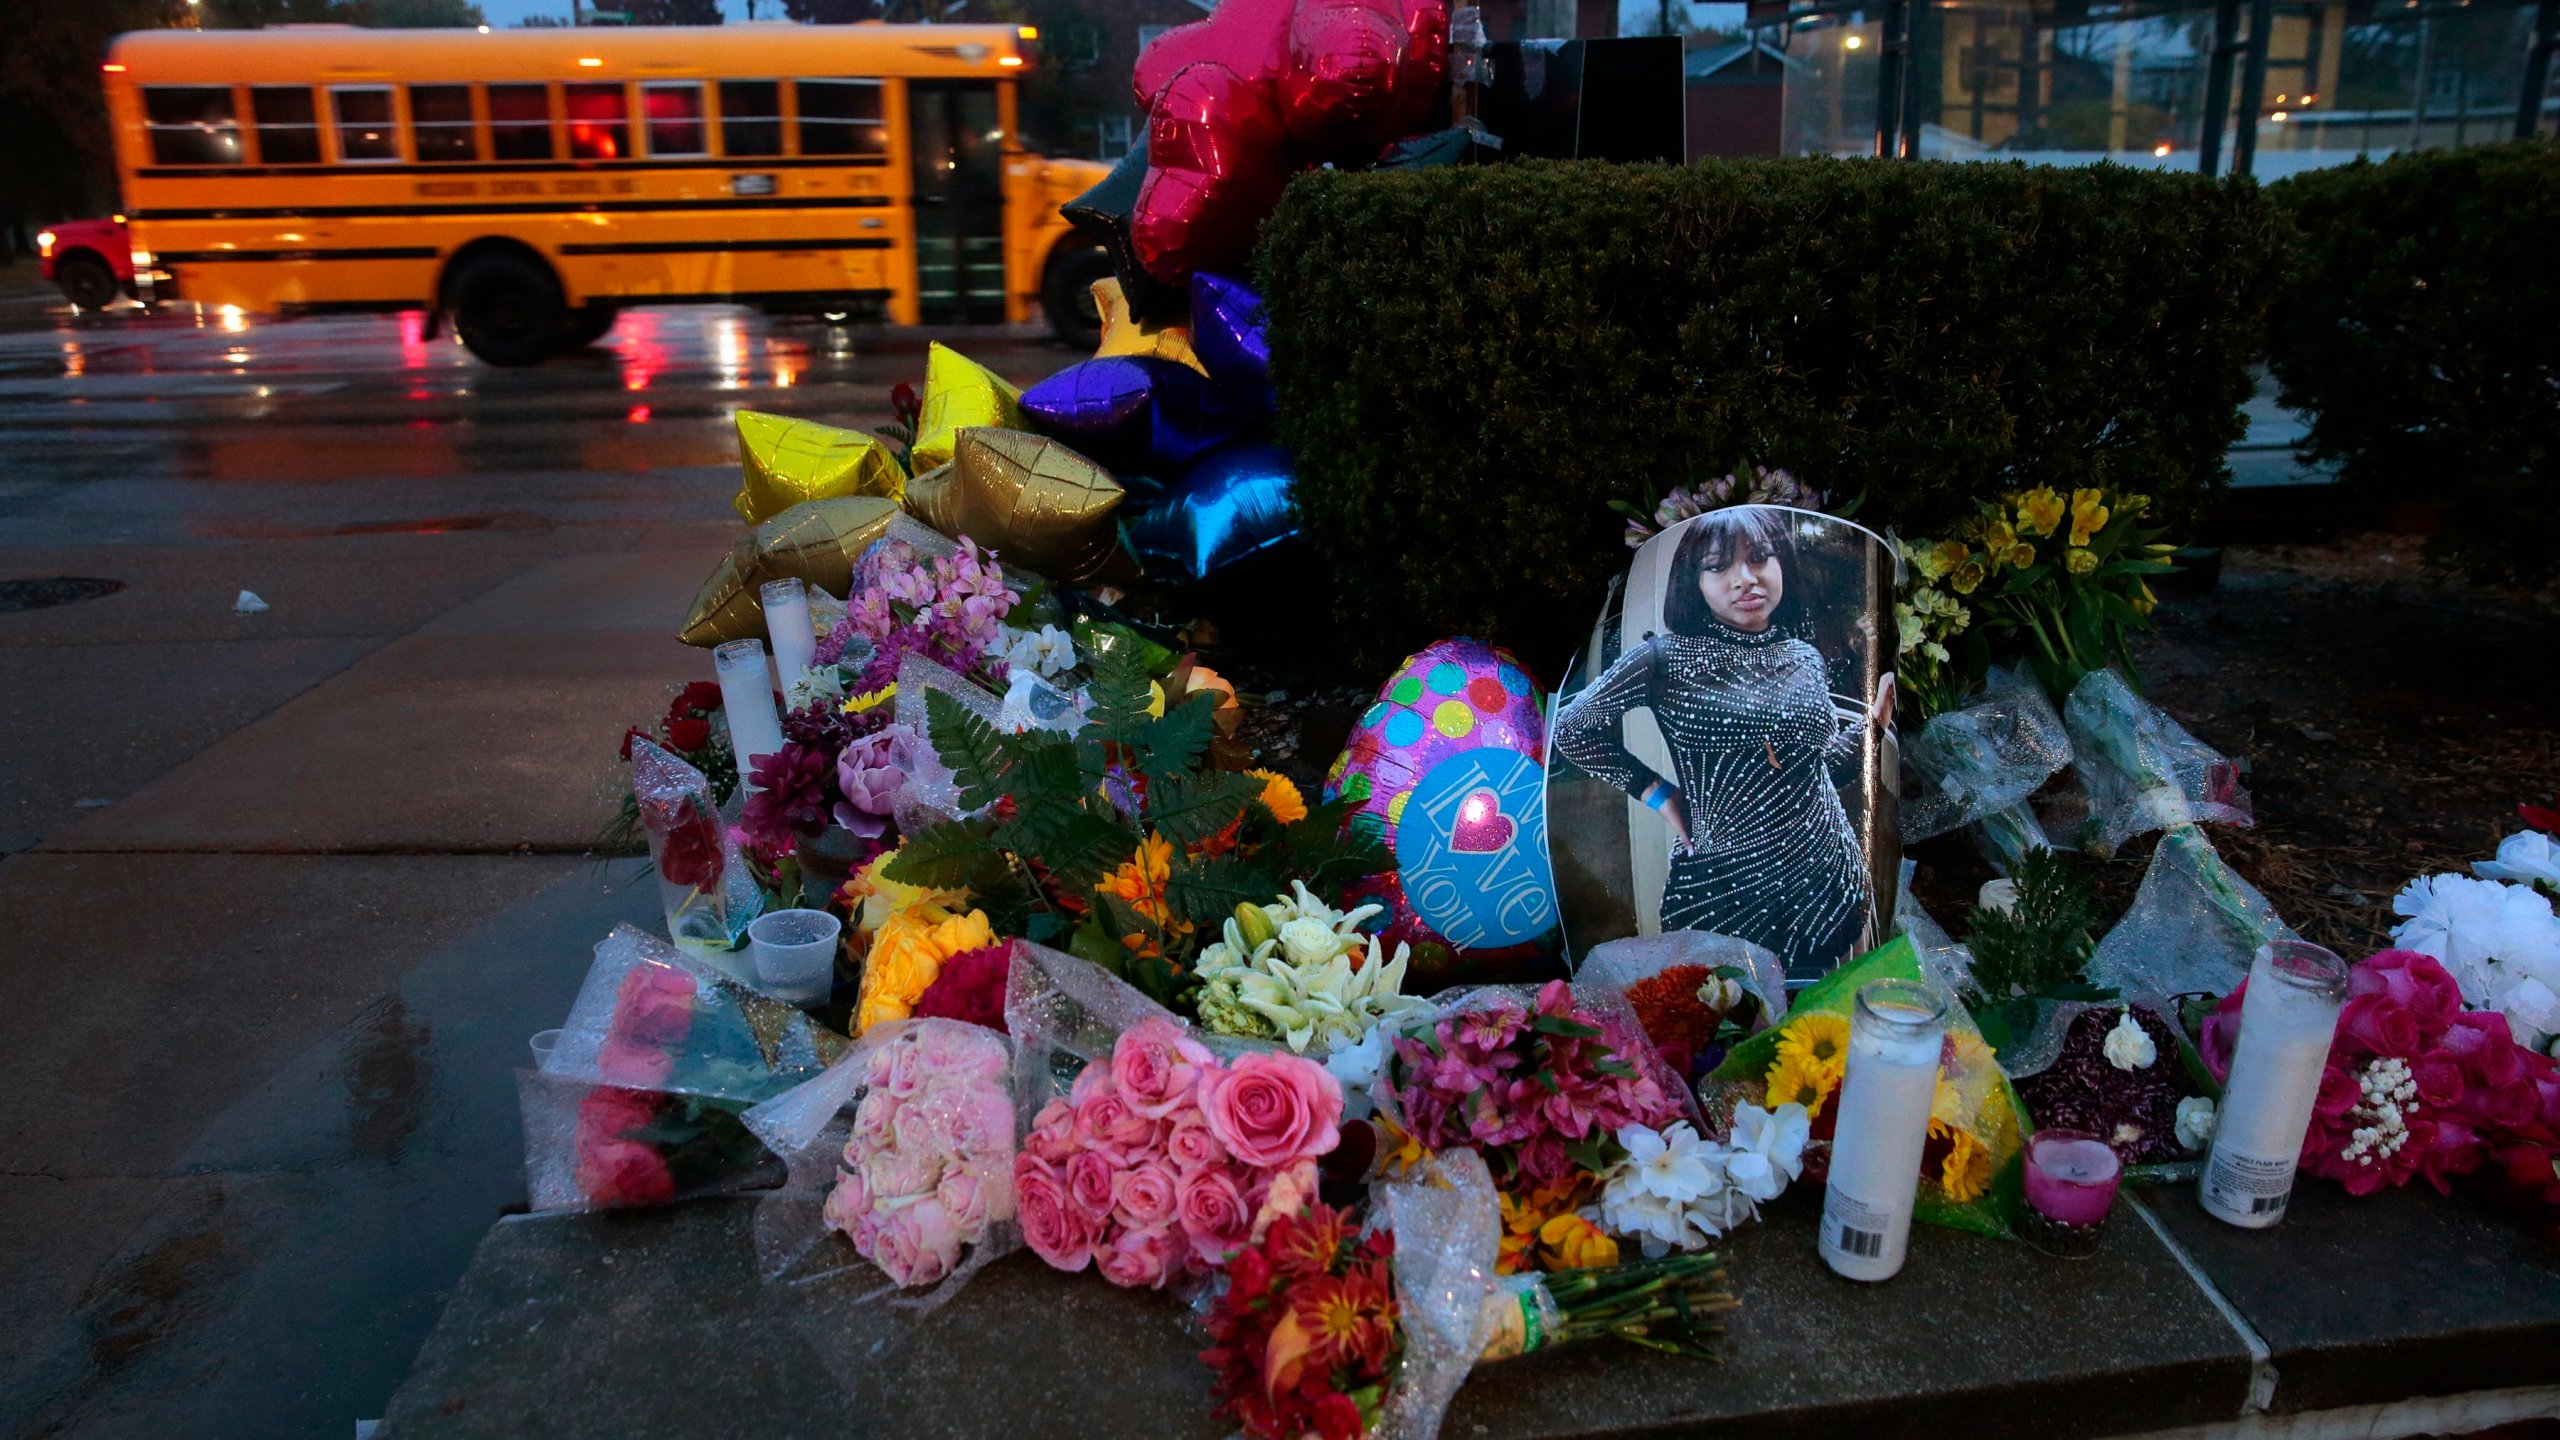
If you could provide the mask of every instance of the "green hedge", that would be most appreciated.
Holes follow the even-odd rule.
[[[2109,485],[2153,494],[2172,523],[2190,521],[2226,478],[2223,451],[2241,433],[2260,304],[2283,224],[2251,185],[2103,166],[2090,169],[1805,159],[1650,166],[1528,162],[1472,168],[1300,177],[1265,230],[1257,267],[1270,307],[1280,435],[1298,459],[1297,500],[1337,613],[1367,664],[1452,631],[1506,640],[1551,667],[1589,624],[1626,555],[1610,502],[1725,472],[1737,459],[1793,470],[1876,527],[1920,534],[1965,514],[1977,497],[2024,485]]]
[[[2300,231],[2299,251],[2269,311],[2269,355],[2286,403],[2312,412],[2306,455],[2340,463],[2342,477],[2373,495],[2445,502],[2447,524],[2439,538],[2478,568],[2534,581],[2560,574],[2560,495],[2553,486],[2560,469],[2560,144],[2522,143],[2413,154],[2305,174],[2269,188]]]

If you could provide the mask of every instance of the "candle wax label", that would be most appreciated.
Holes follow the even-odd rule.
[[[2282,1212],[2288,1201],[2296,1168],[2294,1159],[2268,1160],[2249,1157],[2218,1148],[2210,1156],[2204,1183],[2207,1201],[2234,1213],[2254,1216]]]
[[[1821,1241],[1821,1249],[1855,1259],[1875,1259],[1883,1253],[1892,1224],[1892,1214],[1888,1209],[1867,1204],[1833,1187],[1826,1192]]]

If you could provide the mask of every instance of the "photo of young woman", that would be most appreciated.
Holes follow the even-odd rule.
[[[1873,662],[1873,568],[1863,562],[1874,537],[1834,518],[1775,507],[1746,506],[1708,512],[1649,544],[1671,546],[1667,564],[1641,565],[1626,605],[1641,619],[1652,611],[1641,591],[1658,578],[1659,627],[1632,639],[1596,679],[1561,702],[1550,729],[1556,758],[1640,803],[1669,842],[1654,930],[1705,929],[1760,944],[1776,954],[1792,976],[1817,975],[1876,939],[1876,879],[1869,843],[1877,800],[1867,779],[1892,721],[1894,681]],[[1847,559],[1820,567],[1842,593],[1826,594],[1799,550],[1803,531],[1837,527]],[[1817,635],[1842,650],[1862,646],[1871,653],[1825,658]],[[1836,695],[1835,671],[1857,690]]]

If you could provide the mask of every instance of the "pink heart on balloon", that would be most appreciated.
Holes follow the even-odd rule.
[[[1467,794],[1460,803],[1450,842],[1452,850],[1463,853],[1488,854],[1499,852],[1511,844],[1516,833],[1516,823],[1500,812],[1497,794],[1489,789],[1480,789]]]

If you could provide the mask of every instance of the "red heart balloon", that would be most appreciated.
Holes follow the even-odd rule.
[[[1149,170],[1131,219],[1132,244],[1150,275],[1179,284],[1194,270],[1238,268],[1291,172],[1313,164],[1368,164],[1385,146],[1427,124],[1447,70],[1448,0],[1225,0],[1210,19],[1168,31],[1140,55],[1132,87],[1149,116]]]

